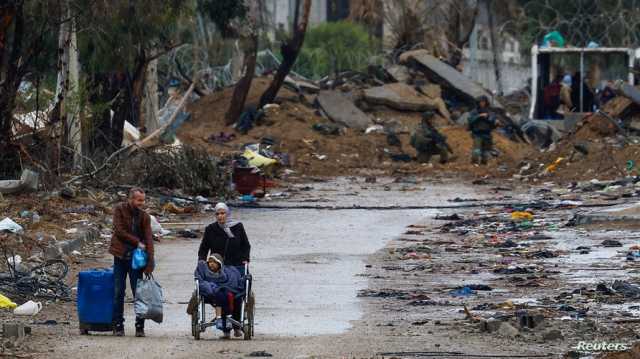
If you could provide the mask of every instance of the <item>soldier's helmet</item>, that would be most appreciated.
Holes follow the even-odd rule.
[[[481,103],[482,102],[484,101],[488,107],[490,104],[490,102],[488,97],[484,95],[483,95],[476,98],[476,105],[479,107]]]
[[[431,119],[435,116],[435,112],[431,110],[426,110],[428,111],[423,112],[422,117],[422,121],[426,122],[430,122]]]

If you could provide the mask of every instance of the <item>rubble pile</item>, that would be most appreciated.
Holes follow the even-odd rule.
[[[494,133],[497,157],[485,169],[469,164],[473,143],[466,126],[465,114],[473,108],[476,95],[488,93],[484,89],[445,64],[423,52],[411,52],[399,63],[369,74],[347,72],[311,85],[290,79],[274,103],[264,107],[264,116],[256,117],[253,127],[246,133],[225,125],[224,117],[234,89],[228,88],[205,97],[189,105],[187,110],[193,117],[179,128],[176,135],[184,143],[205,148],[220,158],[244,152],[244,145],[257,144],[267,138],[274,143],[274,150],[286,155],[288,168],[299,174],[327,176],[356,173],[406,171],[425,174],[435,170],[476,176],[490,174],[507,176],[517,171],[519,163],[533,148],[518,138],[509,121],[500,122],[508,125]],[[423,165],[411,160],[417,154],[409,144],[411,132],[419,126],[421,113],[426,110],[436,110],[434,122],[441,132],[447,136],[454,153],[452,163]],[[270,83],[270,78],[255,78],[247,100],[246,109],[255,109],[260,96]],[[501,105],[496,100],[493,104],[495,110],[507,120]]]
[[[596,179],[603,180],[628,176],[636,176],[640,174],[640,168],[636,165],[640,158],[640,107],[623,93],[612,99],[600,111],[587,116],[578,123],[574,131],[570,133],[551,146],[549,150],[539,155],[536,164],[527,163],[528,168],[520,173],[526,177],[531,175],[549,177],[559,181],[575,181]]]

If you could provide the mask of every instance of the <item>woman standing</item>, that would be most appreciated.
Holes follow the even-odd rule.
[[[251,247],[242,223],[229,220],[229,209],[227,205],[221,202],[216,205],[215,210],[216,222],[213,223],[206,227],[204,235],[198,251],[198,259],[206,261],[209,255],[216,253],[222,256],[225,265],[237,267],[242,267],[240,272],[244,274],[244,264],[249,262]]]

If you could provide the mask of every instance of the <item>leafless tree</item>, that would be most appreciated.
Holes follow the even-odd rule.
[[[312,0],[304,0],[301,7],[301,0],[296,0],[293,27],[293,33],[291,38],[281,44],[281,50],[283,58],[282,62],[278,68],[273,80],[268,88],[261,96],[259,106],[260,107],[273,102],[278,92],[282,86],[286,77],[290,72],[302,47],[306,31],[308,25]],[[302,9],[302,14],[299,13]]]

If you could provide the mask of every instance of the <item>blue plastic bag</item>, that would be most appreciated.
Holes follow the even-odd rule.
[[[137,248],[133,251],[132,258],[132,269],[137,270],[144,268],[147,264],[147,259],[148,255],[147,255],[146,251],[139,248]]]

